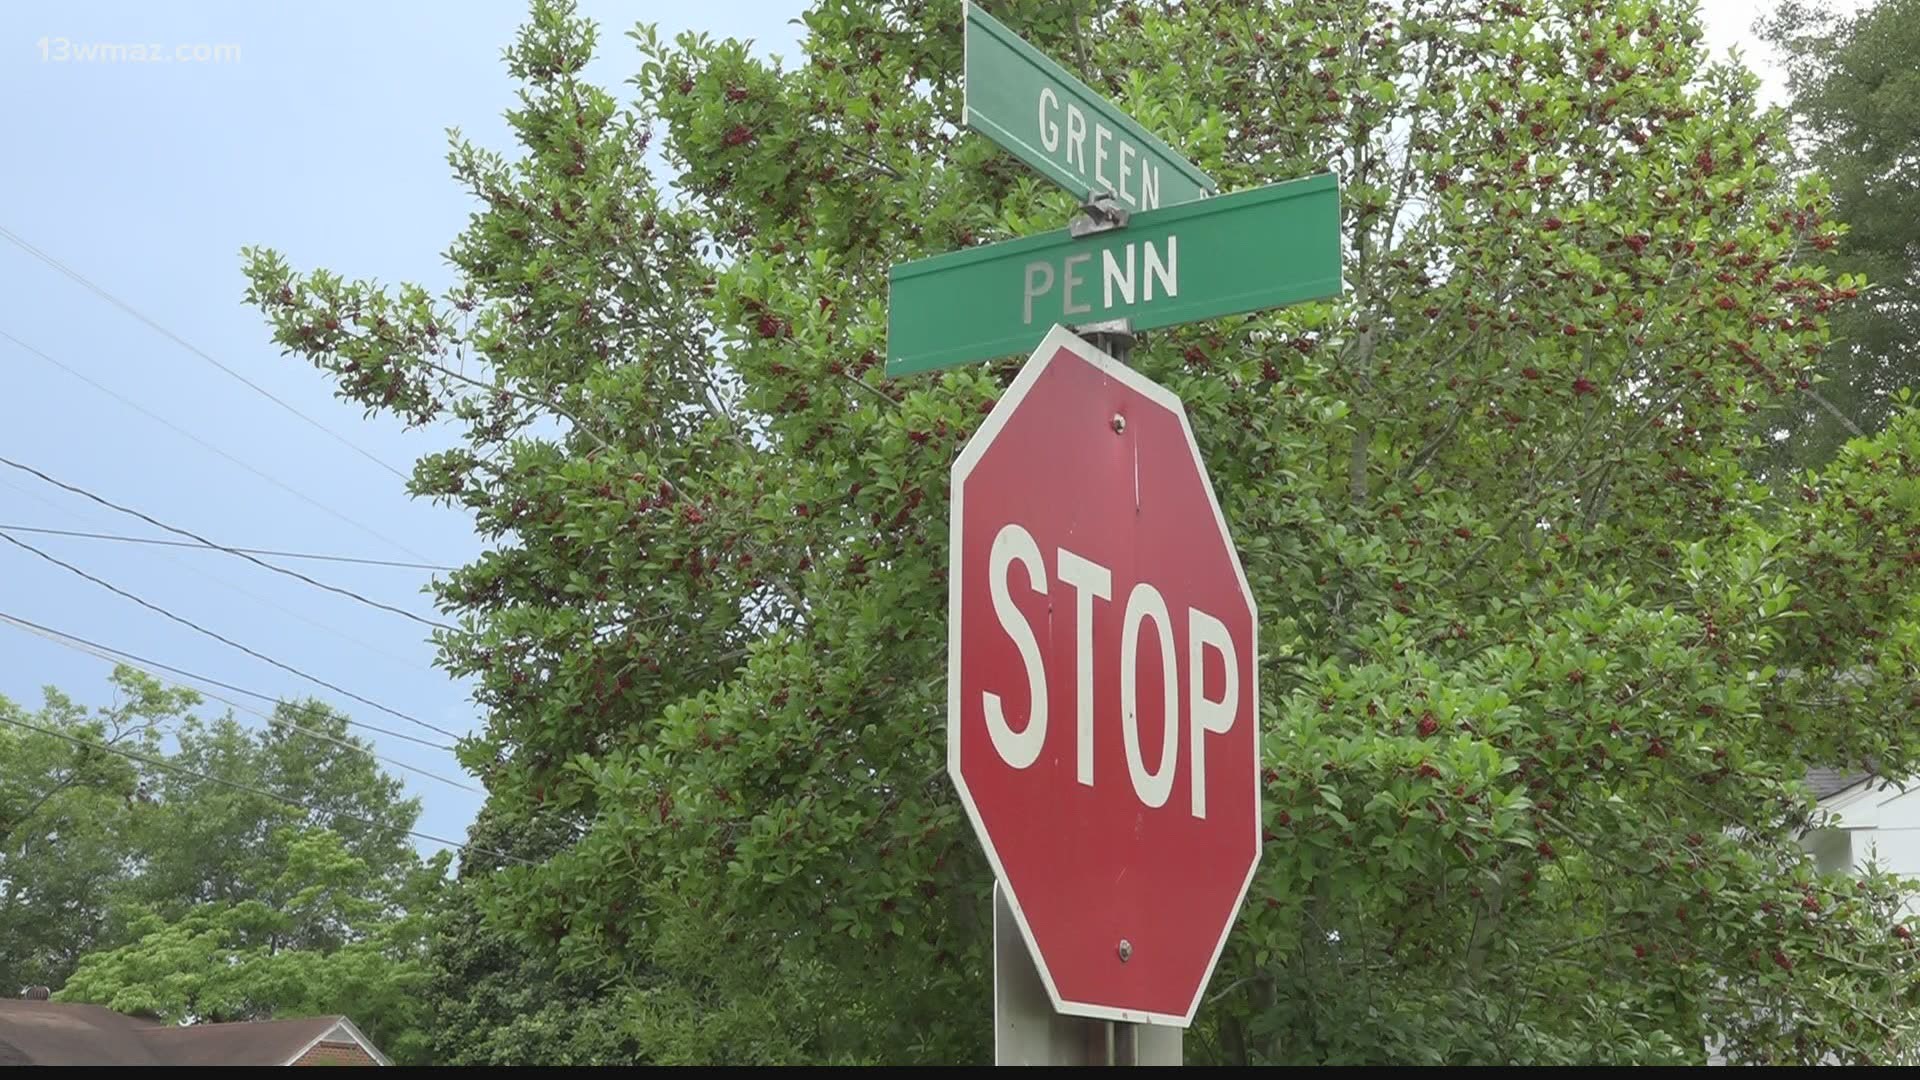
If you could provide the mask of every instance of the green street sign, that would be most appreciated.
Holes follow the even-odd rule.
[[[886,375],[899,376],[1026,352],[1055,324],[1075,326],[1125,318],[1138,331],[1337,296],[1343,286],[1338,179],[1324,174],[1132,215],[1129,225],[1076,238],[1062,230],[939,255],[891,268]]]
[[[964,122],[1084,201],[1098,191],[1109,191],[1128,210],[1149,210],[1197,200],[1218,189],[1213,180],[1111,103],[968,1],[964,6]]]

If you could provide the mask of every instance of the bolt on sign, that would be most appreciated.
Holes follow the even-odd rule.
[[[1053,328],[953,465],[949,595],[948,768],[1057,1011],[1072,1015],[1185,1027],[1191,1022],[1261,854],[1255,602],[1178,397],[1058,326]]]

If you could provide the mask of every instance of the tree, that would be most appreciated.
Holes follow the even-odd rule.
[[[197,693],[167,688],[133,668],[115,668],[113,704],[90,711],[50,688],[43,708],[31,716],[0,698],[0,927],[0,986],[46,984],[59,1000],[94,1002],[171,1021],[243,1020],[331,1013],[350,1013],[397,1061],[423,1061],[426,1048],[426,935],[449,862],[445,853],[423,862],[407,840],[419,809],[349,731],[347,720],[315,700],[277,705],[275,726],[245,729],[229,715],[209,722],[196,717]]]
[[[0,697],[0,927],[0,992],[12,994],[29,985],[61,986],[80,956],[113,935],[112,908],[129,863],[135,856],[135,823],[149,813],[151,792],[137,764],[104,748],[156,753],[161,725],[178,720],[198,699],[192,693],[170,690],[125,668],[113,674],[114,703],[91,711],[49,687],[42,708],[31,714]]]
[[[154,811],[145,817],[138,845],[143,859],[122,900],[171,919],[201,904],[258,901],[281,910],[305,882],[284,876],[289,844],[316,828],[337,835],[349,855],[365,864],[366,899],[382,906],[420,862],[407,834],[419,815],[419,800],[402,797],[402,783],[382,770],[351,731],[347,718],[314,701],[276,705],[276,724],[249,730],[228,717],[209,723],[187,718],[174,731],[173,771],[153,770]],[[338,928],[318,916],[290,928],[289,946],[325,948],[339,942]]]
[[[1347,290],[1339,300],[1155,334],[1133,362],[1183,397],[1259,602],[1269,846],[1188,1052],[1228,1062],[1698,1062],[1710,1040],[1733,1061],[1900,1060],[1912,1052],[1913,954],[1896,881],[1819,876],[1796,842],[1812,811],[1800,775],[1819,764],[1906,770],[1913,762],[1913,415],[1784,492],[1751,473],[1758,426],[1814,377],[1830,310],[1858,289],[1819,264],[1838,236],[1821,180],[1790,177],[1781,118],[1756,114],[1751,74],[1706,60],[1693,7],[1670,0],[1445,0],[1072,4],[1009,0],[992,10],[1235,189],[1331,169],[1342,176]],[[918,0],[821,2],[806,14],[805,55],[791,67],[759,59],[744,43],[636,30],[639,100],[629,107],[580,78],[598,32],[562,0],[538,0],[506,60],[521,89],[513,159],[455,138],[448,160],[478,210],[448,253],[459,280],[442,295],[296,269],[270,248],[246,252],[249,292],[281,346],[333,376],[342,396],[417,424],[458,423],[467,445],[417,463],[410,490],[467,508],[494,548],[438,587],[464,628],[440,638],[447,668],[477,678],[489,720],[465,760],[489,781],[488,827],[555,836],[550,854],[469,880],[486,922],[558,972],[616,994],[644,1061],[980,1061],[988,1047],[989,874],[942,772],[947,466],[1016,370],[1017,358],[899,382],[882,377],[887,267],[907,258],[1058,227],[1075,206],[980,138],[958,132],[960,42],[952,6]],[[670,175],[656,178],[645,152],[657,129]]]
[[[431,982],[424,996],[430,1006],[431,1060],[440,1065],[490,1066],[631,1064],[642,1057],[626,989],[605,988],[583,974],[558,972],[545,950],[530,948],[487,920],[483,904],[483,881],[502,864],[501,855],[541,860],[563,846],[571,831],[515,829],[484,813],[470,832],[470,847],[461,863],[459,877],[436,907],[427,960]]]
[[[447,861],[443,854],[408,883],[418,895],[397,912],[377,899],[388,888],[331,830],[283,828],[278,837],[286,860],[273,868],[249,867],[256,880],[273,873],[270,892],[281,898],[200,903],[172,921],[150,913],[133,919],[127,945],[86,955],[55,999],[103,1004],[118,1011],[168,1022],[228,1022],[334,1014],[351,1015],[397,1064],[427,1064],[425,938],[432,898]],[[313,941],[315,927],[326,927],[330,940],[323,945]]]
[[[1829,264],[1865,277],[1868,284],[1863,299],[1834,313],[1832,353],[1818,387],[1807,392],[1808,402],[1791,411],[1781,454],[1801,465],[1823,463],[1850,436],[1877,429],[1895,407],[1894,392],[1915,385],[1920,368],[1920,166],[1911,149],[1920,142],[1920,69],[1913,60],[1920,48],[1920,4],[1913,0],[1881,0],[1851,15],[1796,0],[1787,0],[1762,24],[1765,35],[1785,56],[1803,158],[1831,181],[1835,216],[1847,224]]]

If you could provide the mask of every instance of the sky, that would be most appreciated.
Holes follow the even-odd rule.
[[[14,0],[0,7],[0,227],[71,270],[68,275],[0,235],[0,456],[223,545],[449,565],[470,561],[483,547],[464,513],[410,498],[392,471],[449,444],[447,432],[413,431],[334,398],[329,377],[277,350],[259,313],[243,303],[242,247],[273,247],[297,269],[327,268],[355,278],[443,287],[452,277],[441,255],[474,208],[447,174],[447,128],[510,153],[504,118],[514,90],[500,57],[527,10],[519,1],[306,3]],[[323,699],[359,720],[443,742],[445,738],[355,700],[348,693],[453,733],[481,726],[467,687],[445,677],[421,624],[284,577],[224,553],[15,531],[8,534],[152,604],[331,685],[330,690],[212,639],[10,543],[0,542],[0,613],[272,696]],[[760,53],[797,56],[799,0],[583,0],[581,11],[601,24],[600,56],[588,73],[623,96],[639,61],[624,31],[638,22],[752,40]],[[0,694],[33,708],[49,684],[88,704],[107,704],[110,663],[0,624]],[[169,538],[169,533],[0,464],[0,525]],[[427,569],[277,560],[316,579],[432,619]],[[1738,47],[1776,102],[1784,87],[1750,25],[1761,7],[1742,0],[1705,0],[1702,13],[1715,51]],[[412,772],[395,771],[422,803],[421,832],[460,840],[482,797]],[[375,733],[377,751],[416,768],[460,778],[451,754]],[[99,46],[157,46],[169,63],[107,61]]]

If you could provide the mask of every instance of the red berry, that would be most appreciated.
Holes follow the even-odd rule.
[[[1521,375],[1528,380],[1538,380],[1541,376],[1539,371],[1531,366],[1522,370]]]
[[[1566,680],[1569,684],[1576,685],[1583,685],[1586,679],[1586,674],[1583,668],[1575,668],[1567,673]]]
[[[1722,310],[1732,310],[1737,306],[1735,301],[1731,296],[1723,295],[1717,298],[1715,302],[1717,307]]]
[[[723,137],[723,144],[729,147],[739,146],[751,140],[753,136],[752,130],[743,124],[733,126]]]
[[[1589,380],[1584,377],[1577,377],[1573,384],[1573,392],[1577,396],[1595,393],[1596,388]]]
[[[1630,249],[1636,254],[1642,252],[1651,239],[1643,234],[1634,234],[1626,238],[1625,242]]]
[[[731,102],[738,102],[746,100],[748,96],[748,92],[744,87],[730,87],[726,92],[726,99]]]
[[[1435,734],[1439,727],[1437,719],[1430,711],[1422,714],[1417,726],[1418,731],[1421,737],[1429,737]]]
[[[1436,306],[1428,306],[1423,313],[1427,318],[1432,319],[1436,318],[1440,315],[1441,309]]]
[[[1772,955],[1772,959],[1775,964],[1783,970],[1787,971],[1791,971],[1793,967],[1793,962],[1784,952],[1776,950]]]
[[[1578,334],[1579,330],[1576,325],[1569,323],[1562,326],[1562,333],[1567,336],[1574,336]]]
[[[1904,941],[1912,939],[1912,931],[1907,925],[1899,925],[1894,928],[1893,933],[1896,938]]]
[[[1543,228],[1547,231],[1558,231],[1563,225],[1562,220],[1557,217],[1549,216],[1543,223]]]
[[[1541,857],[1545,859],[1552,859],[1556,857],[1556,852],[1550,842],[1543,840],[1536,845],[1536,850]]]

